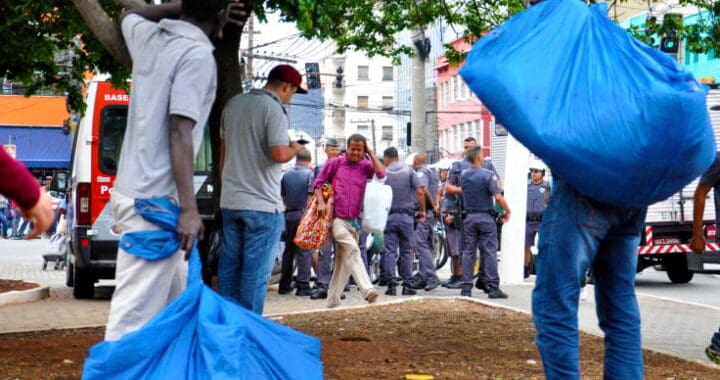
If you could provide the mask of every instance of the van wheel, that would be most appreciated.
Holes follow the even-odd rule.
[[[679,256],[666,261],[664,265],[668,277],[672,283],[678,284],[682,284],[689,283],[693,277],[694,273],[688,269],[687,262],[685,256]]]
[[[74,269],[73,271],[74,283],[73,294],[76,299],[88,299],[94,297],[94,279],[91,271],[84,269],[80,269],[73,265]]]

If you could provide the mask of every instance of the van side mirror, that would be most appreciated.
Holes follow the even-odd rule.
[[[50,185],[50,190],[62,193],[66,193],[65,192],[68,186],[68,172],[60,172],[56,173]]]

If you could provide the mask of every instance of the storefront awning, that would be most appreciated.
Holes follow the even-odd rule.
[[[70,136],[63,134],[62,128],[22,127],[7,127],[0,125],[0,143],[5,145],[13,143],[16,147],[16,158],[29,168],[61,169],[70,167],[70,162],[71,140]]]

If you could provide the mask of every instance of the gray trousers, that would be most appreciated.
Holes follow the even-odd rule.
[[[497,248],[498,244],[497,233],[497,228],[494,217],[488,213],[478,213],[476,214],[468,214],[464,220],[463,229],[464,235],[462,265],[462,273],[463,289],[468,290],[472,289],[473,283],[473,273],[476,260],[476,252],[479,247],[482,260],[481,276],[484,275],[485,284],[491,289],[499,288],[499,280],[497,258]]]
[[[309,279],[311,274],[312,260],[311,251],[300,248],[293,242],[303,211],[299,211],[285,212],[285,248],[282,260],[282,269],[279,287],[281,289],[290,289],[292,285],[293,274],[295,268],[294,264],[297,263],[296,289],[309,288]]]
[[[454,257],[461,256],[462,252],[463,240],[463,235],[461,230],[455,227],[455,223],[448,225],[446,223],[446,237],[450,250],[450,256]]]
[[[398,213],[389,215],[387,224],[384,231],[385,247],[385,254],[383,260],[385,270],[384,275],[389,284],[393,284],[396,271],[396,263],[398,256],[398,249],[400,253],[399,263],[400,275],[403,281],[403,286],[410,286],[412,283],[412,265],[414,258],[415,239],[414,224],[414,217],[405,214]]]
[[[418,258],[420,275],[426,281],[438,278],[436,272],[435,263],[433,259],[434,235],[433,227],[437,220],[431,211],[426,217],[425,222],[418,222],[416,229],[416,253]]]
[[[332,237],[329,242],[325,246],[319,250],[317,277],[316,286],[322,288],[327,289],[332,275],[333,269],[333,242]]]

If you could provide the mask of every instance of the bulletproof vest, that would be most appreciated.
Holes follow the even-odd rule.
[[[299,166],[295,166],[284,174],[281,183],[282,192],[285,198],[285,205],[287,210],[305,209],[307,199],[307,190],[313,174],[311,169]]]
[[[392,164],[387,167],[385,184],[391,187],[393,196],[391,208],[404,209],[413,209],[416,198],[415,189],[412,183],[412,176],[414,173],[413,169],[408,165],[397,162]]]
[[[489,186],[496,186],[494,181],[492,172],[483,168],[469,168],[461,172],[461,176],[460,183],[463,190],[464,206],[466,211],[490,211],[494,210],[494,204],[493,197],[494,195]]]
[[[465,157],[464,159],[454,162],[451,166],[448,174],[447,183],[449,183],[456,186],[460,186],[460,176],[463,170],[471,168],[472,164]],[[463,205],[464,200],[462,196],[451,195],[445,194],[445,198],[449,207],[448,210],[462,210],[464,206]]]
[[[548,189],[548,183],[545,181],[540,182],[542,183],[535,185],[532,181],[528,181],[527,194],[527,215],[535,215],[542,214],[547,206],[545,200],[546,193]]]
[[[434,201],[439,187],[438,183],[438,179],[433,171],[425,166],[424,166],[417,169],[418,172],[422,172],[427,179],[427,184],[428,182],[427,188]]]

